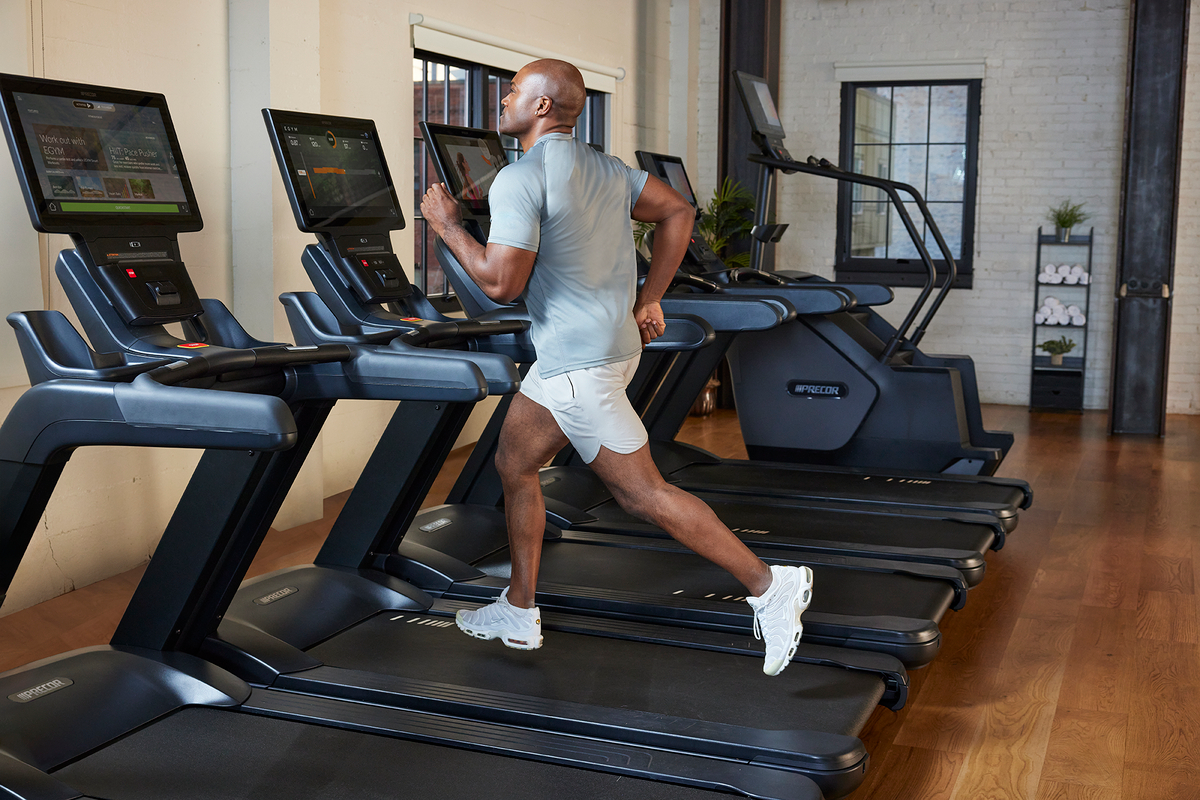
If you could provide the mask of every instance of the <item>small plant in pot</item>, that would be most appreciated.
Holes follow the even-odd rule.
[[[1047,219],[1055,224],[1056,230],[1056,235],[1059,241],[1065,243],[1069,242],[1071,230],[1075,225],[1079,225],[1091,218],[1083,209],[1084,203],[1072,204],[1068,198],[1056,207],[1050,207],[1047,214]]]
[[[1063,356],[1075,348],[1076,343],[1064,336],[1057,339],[1048,340],[1038,345],[1038,349],[1042,350],[1050,355],[1050,362],[1052,366],[1063,366]]]

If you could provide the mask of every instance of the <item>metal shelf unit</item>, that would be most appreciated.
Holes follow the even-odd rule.
[[[1052,409],[1082,412],[1087,352],[1087,331],[1090,324],[1090,292],[1092,284],[1093,227],[1086,236],[1073,236],[1065,243],[1052,234],[1043,234],[1041,226],[1038,230],[1035,270],[1035,310],[1041,308],[1046,298],[1054,295],[1065,304],[1078,305],[1085,318],[1083,326],[1038,324],[1035,317],[1032,323],[1032,347],[1030,393],[1030,409]],[[1087,284],[1047,284],[1036,281],[1046,263],[1057,263],[1060,257],[1079,263],[1085,249]],[[1077,344],[1071,356],[1064,356],[1062,365],[1051,364],[1051,357],[1037,348],[1042,342],[1065,336]]]

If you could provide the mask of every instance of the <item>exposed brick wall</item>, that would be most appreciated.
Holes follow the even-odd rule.
[[[814,154],[836,160],[839,146],[840,86],[835,80],[833,63],[987,58],[982,98],[974,290],[953,292],[921,345],[928,352],[967,353],[975,358],[984,401],[1020,404],[1028,402],[1034,284],[1035,235],[1048,207],[1066,198],[1085,203],[1096,231],[1085,403],[1090,408],[1107,406],[1113,293],[1127,57],[1128,7],[1125,2],[953,2],[792,0],[784,6],[782,76],[779,102],[791,153],[799,159]],[[798,175],[780,180],[778,220],[792,224],[780,246],[778,264],[833,276],[836,194],[833,183]],[[915,296],[915,290],[900,290],[888,316],[899,320]],[[1187,316],[1176,306],[1177,321]]]

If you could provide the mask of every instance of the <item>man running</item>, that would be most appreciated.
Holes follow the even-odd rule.
[[[537,471],[569,442],[604,482],[624,511],[661,527],[682,544],[729,571],[748,589],[757,632],[766,642],[765,674],[777,675],[791,659],[802,632],[800,616],[811,600],[812,574],[808,567],[769,566],[752,553],[701,500],[665,482],[650,456],[647,433],[625,394],[644,347],[666,328],[659,302],[687,250],[694,218],[693,206],[666,184],[576,140],[571,133],[587,98],[582,76],[571,63],[540,59],[518,71],[502,104],[499,132],[517,138],[525,156],[500,171],[490,188],[491,231],[485,248],[462,228],[460,207],[443,184],[432,184],[421,202],[422,214],[487,296],[506,304],[525,292],[537,358],[514,398],[502,429],[495,462],[503,484],[512,566],[510,584],[495,603],[477,610],[457,612],[457,625],[466,633],[484,639],[500,638],[509,647],[532,650],[541,646],[540,612],[534,602],[545,522],[545,506]],[[651,273],[638,293],[631,218],[656,224]]]

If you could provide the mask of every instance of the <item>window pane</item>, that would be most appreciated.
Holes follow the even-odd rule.
[[[966,128],[968,88],[965,84],[955,86],[932,86],[930,130],[930,142],[957,143],[966,141]]]
[[[961,202],[963,198],[966,162],[966,145],[930,145],[929,150],[929,173],[926,200],[930,202],[939,201]]]
[[[887,226],[888,222],[887,203],[855,203],[851,219],[851,256],[883,258],[887,256]]]
[[[420,137],[419,123],[424,117],[424,88],[423,84],[424,68],[424,63],[423,59],[414,59],[413,64],[413,72],[414,94],[413,106],[414,112],[414,129],[413,136]]]
[[[955,261],[962,259],[962,229],[963,207],[961,203],[928,204],[931,215],[942,235]],[[932,257],[937,261],[943,257],[931,230],[926,230],[926,245]]]
[[[499,99],[499,78],[494,75],[489,75],[487,86],[487,119],[483,125],[489,130],[498,130]]]
[[[426,222],[423,238],[425,242],[425,253],[424,274],[426,285],[425,291],[427,295],[443,294],[446,290],[444,278],[440,264],[437,259],[435,246],[436,236],[431,227]]]
[[[426,72],[428,88],[428,94],[427,98],[428,108],[426,120],[430,122],[445,123],[445,109],[446,69],[445,65],[427,61]]]
[[[893,169],[892,180],[908,184],[916,188],[918,192],[924,192],[926,171],[926,145],[901,145],[892,148]]]
[[[912,259],[919,260],[920,256],[912,237],[908,231],[895,207],[891,205],[889,209],[890,225],[887,257],[895,259]],[[904,206],[916,228],[918,238],[924,239],[924,219],[915,203],[905,203]]]
[[[892,141],[896,143],[923,143],[927,141],[929,106],[929,86],[924,86],[894,87],[893,108],[893,132]]]
[[[448,67],[448,97],[446,119],[447,124],[463,126],[468,126],[469,99],[468,94],[468,72],[465,68],[455,67]]]
[[[854,148],[854,160],[853,171],[875,177],[888,178],[890,174],[890,148],[886,145],[859,145]],[[853,184],[854,200],[873,201],[887,201],[887,194],[880,189],[859,184]]]
[[[424,263],[425,257],[424,253],[425,231],[427,223],[422,219],[416,219],[414,222],[414,249],[413,272],[413,281],[416,286],[420,287],[424,287]]]
[[[424,143],[422,139],[418,138],[414,140],[414,207],[416,216],[420,214],[420,202],[424,192],[424,177],[422,173],[422,165],[425,161],[424,152]]]
[[[865,87],[856,90],[855,143],[886,143],[890,140],[891,110],[891,87]]]

